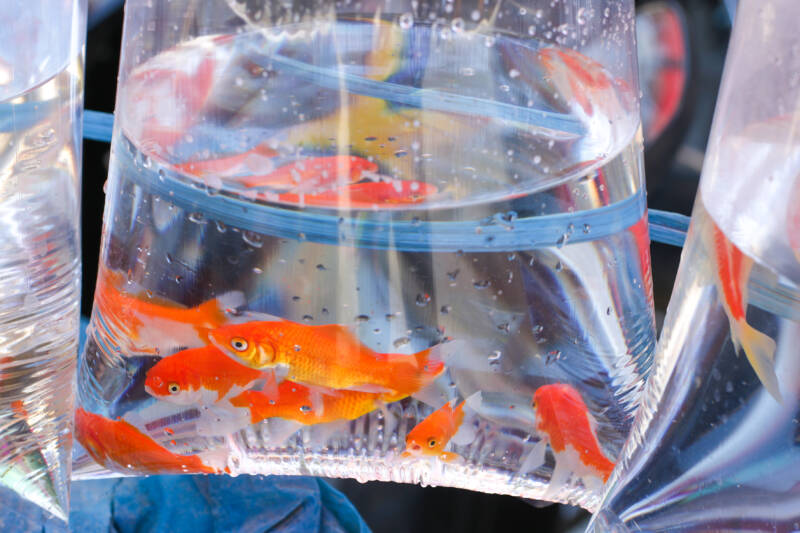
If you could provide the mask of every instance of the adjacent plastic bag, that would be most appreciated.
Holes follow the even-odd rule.
[[[128,473],[201,472],[298,473],[439,484],[574,503],[593,508],[627,434],[650,363],[654,335],[633,42],[633,2],[477,3],[404,3],[373,9],[372,4],[130,1],[127,6],[100,270],[89,338],[80,363],[77,435],[87,453],[76,465],[78,475],[90,475],[99,465]]]
[[[80,241],[79,237],[83,45],[85,37],[86,0],[3,0],[0,4],[0,202],[0,486],[7,487],[63,519],[67,512],[74,374],[77,351],[80,290]]]
[[[630,438],[594,526],[595,531],[800,531],[800,359],[797,348],[800,337],[800,245],[800,210],[798,206],[800,161],[800,77],[800,41],[796,29],[800,5],[790,0],[740,1],[736,18],[693,219],[661,337],[655,366]]]

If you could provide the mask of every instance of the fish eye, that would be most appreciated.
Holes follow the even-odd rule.
[[[437,442],[438,441],[434,438],[432,438],[428,440],[428,443],[427,443],[430,448],[434,448],[436,446]]]
[[[239,352],[244,352],[248,347],[248,342],[244,338],[238,337],[234,337],[230,342],[231,347],[235,350]]]
[[[167,388],[169,393],[172,394],[178,394],[180,391],[180,387],[178,383],[172,382],[170,383],[169,383]]]

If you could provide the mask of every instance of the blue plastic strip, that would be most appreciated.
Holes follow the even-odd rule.
[[[85,110],[83,118],[83,138],[86,139],[104,142],[111,142],[114,118],[113,114],[89,110]]]
[[[652,241],[675,246],[682,247],[686,239],[686,235],[689,227],[690,217],[681,214],[653,209],[648,210],[648,217],[650,237]]]
[[[685,241],[689,225],[690,218],[684,215],[655,209],[650,209],[648,213],[650,236],[652,241],[674,246],[682,247]],[[84,113],[83,134],[84,138],[104,142],[110,142],[112,134],[114,118],[112,114],[87,110]]]

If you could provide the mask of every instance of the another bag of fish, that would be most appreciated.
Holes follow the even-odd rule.
[[[100,466],[127,473],[196,472],[311,474],[446,485],[595,507],[628,432],[651,361],[654,328],[633,43],[633,2],[596,0],[538,5],[420,2],[389,11],[334,3],[202,2],[128,0],[99,275],[88,343],[80,364],[77,436],[86,453],[76,461],[77,475],[89,475]]]

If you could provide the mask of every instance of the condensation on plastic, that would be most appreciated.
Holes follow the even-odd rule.
[[[569,502],[594,508],[604,476],[625,437],[648,369],[654,333],[638,116],[632,2],[469,3],[391,3],[385,7],[328,2],[127,2],[98,287],[87,347],[80,362],[77,434],[87,453],[76,458],[76,473],[83,477],[106,475],[93,461],[127,474],[185,471],[296,473],[441,484]],[[288,363],[272,364],[265,342],[219,341],[223,325],[272,330],[286,328],[309,335],[289,344]],[[421,456],[411,431],[446,414],[449,405],[459,406],[442,435],[424,442],[434,453]],[[87,115],[87,138],[104,139],[113,124],[109,116]],[[217,383],[254,369],[265,372],[217,395]],[[661,237],[677,244],[681,221],[666,218]],[[371,359],[353,364],[350,350],[397,369],[381,378]],[[311,365],[342,365],[314,375],[295,363],[310,352]],[[532,408],[534,393],[559,405],[550,415]],[[562,448],[558,434],[564,417],[579,427]],[[250,363],[230,353],[231,347],[254,346]],[[184,359],[187,382],[166,369]],[[332,341],[325,351],[313,342]]]
[[[656,353],[654,365],[628,442],[589,530],[599,532],[668,531],[800,531],[800,440],[800,360],[796,351],[800,337],[800,183],[800,139],[796,130],[800,122],[800,39],[795,27],[800,13],[800,4],[790,0],[745,0],[739,3],[691,225]]]
[[[80,283],[80,238],[78,225],[80,213],[81,123],[86,0],[5,0],[0,3],[0,187],[0,483],[63,520],[68,512],[74,374],[77,350]]]

